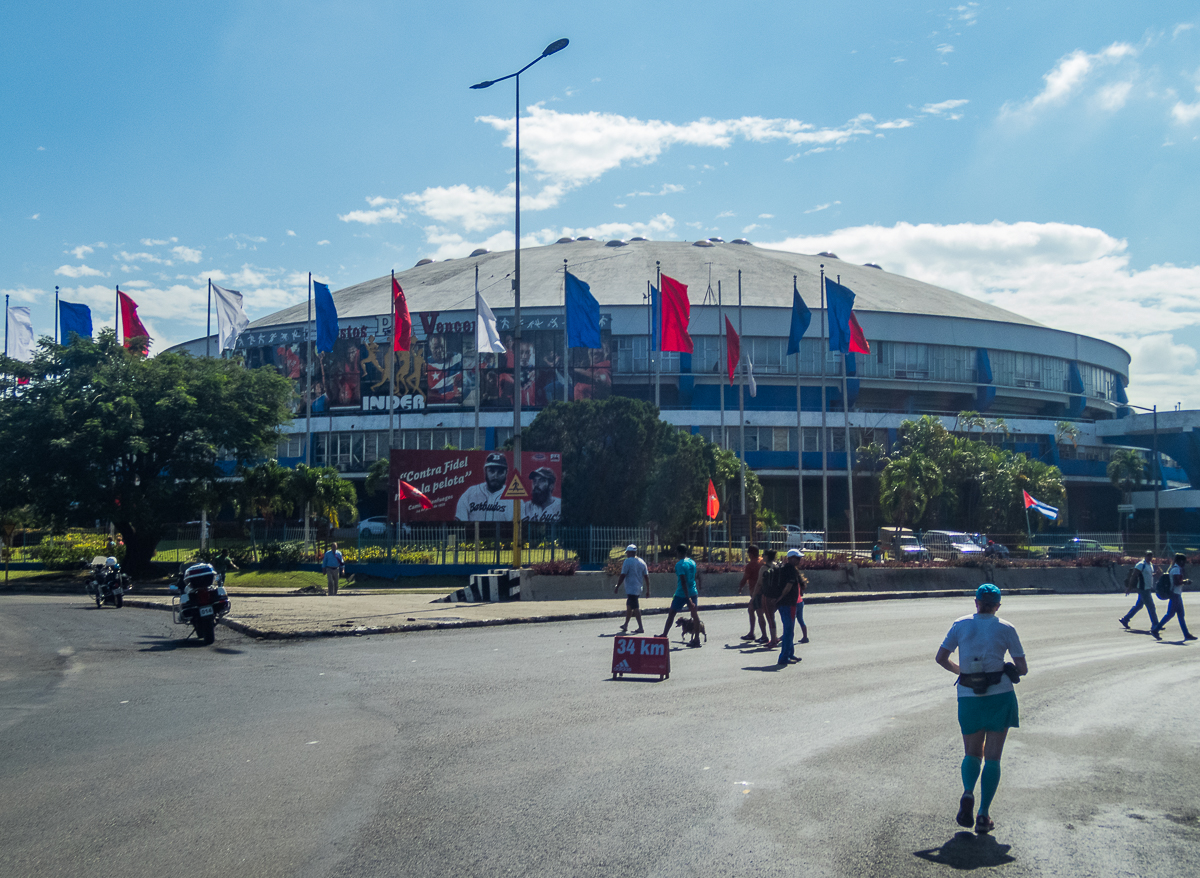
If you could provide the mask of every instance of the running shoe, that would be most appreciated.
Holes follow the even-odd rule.
[[[975,823],[975,832],[979,834],[986,834],[990,832],[994,829],[994,823],[988,815],[981,814],[977,816]]]
[[[751,641],[755,639],[752,632],[748,634],[741,636],[741,640],[747,641]]]
[[[964,793],[960,800],[960,807],[955,819],[957,824],[966,828],[970,828],[974,822],[973,809],[974,811],[974,797],[972,793]]]
[[[1127,620],[1122,617],[1118,621],[1125,629],[1129,629],[1129,625]]]
[[[1187,641],[1197,640],[1197,637],[1194,635],[1187,634],[1189,635],[1185,635],[1184,640]]]

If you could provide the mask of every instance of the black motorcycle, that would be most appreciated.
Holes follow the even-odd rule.
[[[95,601],[98,610],[106,604],[119,608],[123,607],[123,596],[132,589],[130,577],[122,572],[119,564],[115,558],[110,557],[106,559],[95,558],[90,566],[91,576],[86,585],[86,591]]]

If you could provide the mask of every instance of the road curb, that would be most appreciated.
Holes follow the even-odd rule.
[[[525,624],[537,624],[625,617],[624,608],[608,611],[598,611],[528,616],[506,619],[462,620],[450,622],[420,622],[387,626],[359,626],[342,630],[334,629],[322,629],[305,631],[274,631],[261,629],[234,619],[222,618],[217,620],[219,624],[250,637],[263,640],[298,640],[331,637],[358,637],[371,635],[491,627]],[[942,590],[938,591],[920,591],[826,594],[807,596],[804,602],[808,604],[822,604],[929,598],[967,597],[974,593],[968,590]],[[716,610],[746,609],[747,599],[704,604],[701,609],[706,612]],[[160,603],[135,599],[125,599],[125,606],[170,611],[172,607]],[[1043,588],[1011,589],[1008,594],[1038,595],[1055,594],[1055,590]],[[666,608],[642,609],[642,616],[665,615],[670,611]]]

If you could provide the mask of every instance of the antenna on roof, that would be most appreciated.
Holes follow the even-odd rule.
[[[717,296],[713,289],[711,281],[711,271],[713,263],[711,262],[705,263],[709,268],[709,280],[702,304],[705,305],[713,305],[717,304]]]

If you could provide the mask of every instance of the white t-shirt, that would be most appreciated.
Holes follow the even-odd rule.
[[[941,647],[951,652],[957,649],[959,653],[958,663],[963,674],[978,673],[992,673],[1003,670],[1006,652],[1015,659],[1025,655],[1015,627],[992,614],[976,613],[959,618],[952,625]],[[1013,683],[1007,676],[1003,676],[1000,682],[988,688],[982,695],[990,695],[1013,691]],[[957,687],[959,697],[976,697],[974,691],[960,683]]]
[[[522,520],[532,522],[555,522],[562,519],[562,499],[552,497],[545,507],[538,506],[532,501],[522,501]]]
[[[648,572],[648,567],[644,560],[636,556],[628,556],[623,563],[621,573],[625,576],[624,587],[627,595],[638,596],[642,594]]]
[[[1154,586],[1153,577],[1153,563],[1143,560],[1135,564],[1135,568],[1141,572],[1142,582],[1141,590],[1146,591],[1152,591]]]
[[[456,510],[456,521],[512,521],[512,501],[502,499],[503,487],[494,492],[488,491],[486,483],[479,483],[466,489],[460,497]]]
[[[1169,573],[1171,578],[1172,587],[1171,588],[1173,594],[1182,594],[1182,571],[1177,564],[1173,564],[1170,569]],[[1180,577],[1180,581],[1177,582],[1176,577]]]

